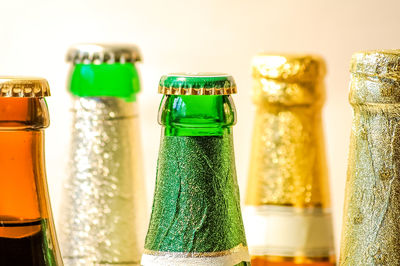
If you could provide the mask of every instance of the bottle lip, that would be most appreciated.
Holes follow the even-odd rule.
[[[378,77],[391,79],[396,80],[400,79],[400,49],[394,49],[392,50],[377,50],[363,51],[357,52],[352,55],[350,66],[350,72],[353,74],[359,74],[372,77]]]
[[[224,73],[202,72],[197,73],[173,73],[162,76],[159,83],[158,92],[162,94],[169,95],[228,95],[233,94],[237,92],[236,84],[232,76]]]
[[[312,82],[325,76],[326,72],[326,65],[324,60],[321,56],[314,54],[266,53],[260,53],[254,57],[252,61],[252,73],[254,78],[262,78],[294,83],[299,82]]]
[[[43,78],[37,77],[30,77],[8,76],[0,77],[0,97],[17,97],[38,98],[50,96],[50,88],[47,80]]]
[[[352,55],[350,66],[351,79],[349,100],[352,105],[363,105],[367,106],[382,105],[382,104],[389,105],[394,104],[398,105],[400,102],[399,80],[400,82],[400,49],[394,50],[374,50],[357,52]]]
[[[311,106],[317,107],[322,106],[325,100],[325,87],[322,82],[308,83],[290,83],[276,80],[258,79],[253,82],[253,90],[252,97],[253,101],[256,105],[269,106],[278,105],[284,107],[304,106],[302,107]]]
[[[83,43],[71,46],[67,52],[66,61],[75,64],[101,64],[105,63],[109,64],[118,63],[134,63],[143,60],[139,49],[136,45],[132,44],[93,43]]]

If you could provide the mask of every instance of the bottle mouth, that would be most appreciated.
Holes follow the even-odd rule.
[[[382,78],[381,77],[361,75],[357,73],[351,75],[349,100],[350,104],[355,105],[377,106],[386,105],[396,105],[400,104],[400,89],[399,91],[400,84],[397,80]]]
[[[357,52],[352,57],[350,67],[351,78],[350,87],[350,103],[355,105],[398,104],[400,103],[400,67],[400,50],[373,50],[369,51]]]
[[[326,67],[325,62],[321,56],[310,54],[289,54],[261,53],[253,58],[252,65],[252,72],[255,79],[261,78],[278,81],[294,83],[315,82],[315,81],[323,78],[326,73]]]
[[[386,80],[391,79],[392,81],[396,81],[400,79],[400,49],[395,50],[375,50],[358,52],[353,54],[351,60],[350,67],[350,71],[353,75],[356,74],[360,75],[361,77],[380,78]]]

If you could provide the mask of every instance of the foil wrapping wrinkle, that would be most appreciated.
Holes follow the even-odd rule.
[[[398,265],[400,258],[400,174],[399,170],[400,164],[400,109],[398,104],[389,104],[398,101],[395,94],[382,95],[388,86],[392,87],[393,83],[378,82],[378,87],[372,87],[367,78],[354,74],[352,79],[350,100],[353,104],[354,114],[349,157],[348,174],[346,184],[346,197],[344,211],[344,222],[341,247],[340,265]],[[377,88],[375,96],[373,90]],[[364,94],[371,97],[363,97]],[[374,101],[370,100],[373,95]]]
[[[141,161],[137,112],[135,103],[126,102],[122,99],[109,97],[93,98],[89,97],[83,98],[73,97],[73,124],[71,150],[69,168],[69,176],[65,183],[62,208],[60,213],[59,238],[65,265],[139,265],[144,236],[145,220],[145,206],[144,181],[141,172]]]
[[[344,223],[342,239],[340,265],[398,265],[400,258],[400,181],[399,177],[400,157],[400,108],[396,106],[376,106],[354,106],[355,110],[351,140],[348,173],[346,184],[346,197],[344,215]]]
[[[246,205],[258,206],[271,204],[276,205],[302,207],[321,207],[328,208],[330,204],[329,199],[329,189],[322,128],[321,108],[323,91],[323,85],[319,83],[295,84],[288,83],[283,87],[279,87],[280,82],[270,80],[268,84],[264,84],[258,79],[255,83],[255,95],[263,95],[256,100],[257,108],[254,128],[249,177],[246,198]],[[274,87],[277,83],[278,90],[274,92]]]
[[[400,110],[399,106],[400,98],[399,68],[400,56],[399,50],[385,50],[383,51],[374,51],[360,52],[353,55],[351,65],[350,101],[354,110],[353,123],[351,135],[349,160],[346,184],[346,190],[340,258],[340,265],[399,265],[400,257],[400,174],[399,170],[400,164]]]
[[[158,256],[187,257],[211,257],[226,256],[245,250],[236,264],[249,259],[240,208],[239,192],[234,161],[232,137],[228,136],[163,136],[159,155],[156,185],[152,215],[145,245],[145,254]]]

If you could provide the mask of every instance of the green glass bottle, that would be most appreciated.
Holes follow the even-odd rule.
[[[145,235],[146,207],[144,181],[141,171],[141,157],[137,95],[140,90],[139,77],[135,63],[140,60],[139,50],[135,45],[88,44],[74,46],[69,50],[67,60],[72,63],[68,89],[72,95],[72,127],[71,146],[68,177],[65,182],[64,193],[59,222],[60,234],[60,243],[65,265],[77,266],[96,265],[139,265]]]
[[[161,265],[249,265],[249,257],[241,215],[239,195],[236,173],[232,137],[232,127],[236,122],[236,111],[230,94],[237,92],[233,77],[223,74],[203,73],[205,74],[170,74],[161,78],[159,92],[165,94],[159,110],[159,122],[163,127],[158,163],[155,192],[151,219],[145,243],[145,249],[141,263],[146,266]]]

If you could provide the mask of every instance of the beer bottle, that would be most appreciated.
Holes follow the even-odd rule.
[[[335,264],[328,181],[322,127],[321,110],[324,99],[323,79],[325,72],[324,62],[319,56],[288,54],[284,55],[274,54],[260,54],[253,59],[254,98],[256,113],[245,207],[245,226],[248,239],[252,265],[331,265]]]
[[[230,75],[209,73],[189,74],[183,73],[163,76],[160,81],[159,92],[164,94],[159,111],[158,121],[163,127],[158,161],[155,191],[151,219],[145,243],[145,250],[141,260],[143,266],[164,265],[176,266],[201,265],[248,265],[249,258],[241,215],[232,139],[232,127],[236,122],[236,111],[230,94],[236,93],[236,84]]]
[[[144,179],[141,173],[141,154],[139,136],[137,94],[140,90],[139,77],[135,63],[140,60],[138,48],[132,45],[88,44],[71,47],[66,58],[72,65],[68,87],[72,97],[72,135],[68,177],[65,183],[63,203],[60,216],[60,243],[64,259],[65,265],[138,265],[145,235],[145,202]]]
[[[400,122],[400,50],[384,50],[354,53],[351,62],[350,102],[353,108],[353,122],[351,136],[345,199],[343,224],[339,265],[399,265],[400,259],[400,225],[399,221],[400,213]]]
[[[44,151],[44,129],[49,126],[49,115],[46,102],[44,98],[50,95],[49,87],[46,79],[34,78],[28,78],[0,77],[0,265],[47,266],[63,265],[57,242],[53,221],[47,186]]]

